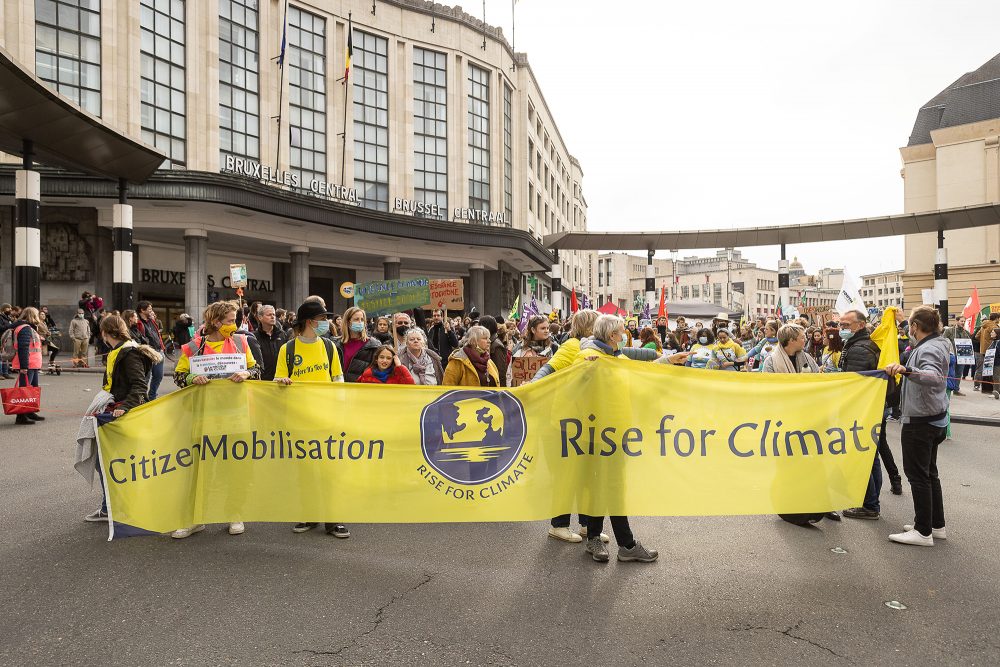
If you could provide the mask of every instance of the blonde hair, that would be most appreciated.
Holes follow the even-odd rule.
[[[367,316],[363,308],[352,306],[345,311],[343,316],[344,338],[345,342],[351,339],[351,334],[353,333],[350,328],[351,319],[356,313],[361,312],[363,316],[364,327],[359,338],[366,343],[369,338],[367,328]]]
[[[591,335],[593,331],[594,325],[600,315],[596,310],[588,309],[584,309],[576,312],[571,319],[569,336],[572,338],[582,339]]]
[[[219,301],[211,304],[203,311],[203,318],[204,330],[206,334],[212,334],[218,332],[218,327],[213,324],[216,321],[220,321],[226,318],[230,312],[237,312],[239,308],[236,302],[228,301]]]
[[[777,336],[779,344],[783,347],[787,346],[792,341],[797,339],[800,335],[804,335],[805,331],[804,328],[797,324],[785,324],[778,329]]]

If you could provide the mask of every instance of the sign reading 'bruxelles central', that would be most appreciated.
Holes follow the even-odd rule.
[[[255,161],[227,155],[222,169],[222,173],[232,173],[248,177],[266,184],[275,184],[297,189],[307,189],[313,194],[327,198],[353,203],[359,203],[358,190],[316,179],[311,179],[308,185],[304,187],[298,174],[270,167]]]

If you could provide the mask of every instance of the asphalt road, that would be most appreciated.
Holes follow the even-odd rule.
[[[316,531],[295,536],[288,525],[249,524],[245,535],[231,538],[220,525],[182,541],[150,536],[106,542],[106,527],[82,522],[99,498],[71,468],[79,416],[99,383],[98,375],[44,377],[47,422],[16,428],[11,417],[0,420],[0,665],[526,665],[559,664],[667,665],[1000,664],[1000,533],[996,529],[1000,428],[959,426],[940,456],[950,539],[929,549],[891,544],[885,537],[913,517],[910,497],[884,494],[882,521],[825,523],[816,528],[800,528],[770,517],[634,519],[636,536],[662,552],[656,564],[597,564],[585,556],[582,548],[546,538],[546,524],[352,525],[353,538],[342,541]],[[898,426],[891,425],[890,439],[898,456]],[[904,611],[884,606],[891,599],[907,605]]]

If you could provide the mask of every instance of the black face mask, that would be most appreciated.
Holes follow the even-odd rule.
[[[408,331],[410,327],[408,326],[397,326],[395,329],[397,334],[402,337]]]

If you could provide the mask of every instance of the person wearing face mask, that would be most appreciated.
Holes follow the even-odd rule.
[[[689,367],[703,369],[718,369],[718,365],[716,361],[713,349],[715,342],[715,338],[711,330],[706,328],[702,328],[696,332],[696,339],[689,349],[690,354],[687,358],[685,365]]]
[[[736,365],[744,360],[747,354],[743,347],[732,339],[730,332],[727,328],[719,328],[716,333],[716,342],[712,349],[715,364],[720,370],[733,372],[737,371]]]
[[[821,372],[840,372],[839,364],[845,342],[840,337],[838,328],[827,327],[824,333],[825,345],[823,349],[820,368]]]
[[[183,388],[195,385],[204,385],[213,380],[227,379],[237,384],[249,379],[258,380],[261,376],[261,370],[252,353],[245,335],[236,333],[237,329],[236,323],[238,307],[235,302],[221,301],[210,304],[204,311],[202,331],[180,349],[182,353],[177,362],[174,374],[174,381],[177,386]],[[220,375],[207,375],[193,372],[196,364],[192,363],[199,358],[217,354],[242,354],[244,358],[239,367]],[[206,528],[204,524],[174,530],[171,536],[176,539],[183,539]],[[229,532],[232,536],[244,533],[245,527],[242,521],[230,522]]]
[[[411,385],[415,384],[414,378],[406,367],[401,363],[392,346],[384,345],[378,350],[372,363],[365,371],[359,379],[359,383],[374,384],[398,384]]]
[[[483,326],[473,325],[468,330],[465,336],[460,342],[460,347],[452,353],[444,372],[443,386],[500,387],[499,371],[490,356],[490,331]]]
[[[147,402],[149,382],[152,376],[152,366],[162,361],[162,355],[151,347],[134,341],[125,322],[120,316],[112,314],[101,320],[100,335],[110,350],[104,375],[102,388],[86,412],[87,417],[96,417],[98,425],[108,423],[122,416],[129,410]],[[92,484],[95,468],[99,479],[101,475],[96,446],[96,426],[93,421],[85,418],[77,437],[77,454],[74,468]],[[102,494],[102,504],[97,510],[84,517],[84,521],[94,523],[108,521],[107,499]]]
[[[345,312],[343,316],[346,331],[342,341],[338,343],[338,348],[341,358],[345,381],[349,383],[357,382],[374,358],[375,353],[382,344],[375,335],[369,336],[366,324],[367,316],[363,309],[356,307],[350,307]]]
[[[631,363],[621,354],[627,345],[627,333],[622,318],[614,315],[600,315],[593,325],[593,336],[582,341],[574,363],[578,364],[602,358],[618,359],[622,363]],[[617,560],[623,562],[654,562],[658,557],[658,552],[643,546],[635,539],[631,531],[628,516],[611,516],[610,521],[618,547]],[[589,516],[587,520],[587,539],[586,550],[596,562],[607,562],[610,554],[602,538],[604,516]]]
[[[69,336],[73,345],[73,366],[80,368],[89,368],[88,357],[91,332],[90,325],[83,309],[78,309],[75,318],[70,322],[69,329]]]
[[[397,352],[401,351],[405,346],[405,338],[407,331],[416,326],[421,326],[412,324],[410,316],[404,312],[400,312],[393,315],[392,339],[391,344]]]

